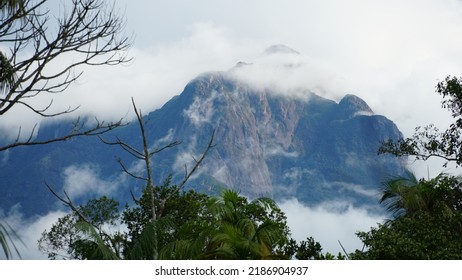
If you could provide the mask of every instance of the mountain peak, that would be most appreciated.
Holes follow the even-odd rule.
[[[280,54],[293,54],[300,55],[300,53],[291,48],[287,46],[282,44],[277,44],[279,45],[273,45],[267,48],[264,52],[265,55]]]
[[[367,103],[362,99],[355,95],[351,94],[346,94],[339,103],[339,105],[342,111],[345,112],[348,117],[352,117],[358,115],[370,115],[374,114],[374,113]]]

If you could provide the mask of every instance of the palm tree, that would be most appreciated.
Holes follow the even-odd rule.
[[[15,253],[21,258],[21,256],[18,250],[13,241],[13,236],[20,240],[16,233],[8,224],[9,223],[1,223],[0,221],[0,247],[1,245],[3,251],[6,258],[6,259],[10,259],[13,258],[14,254],[12,251],[12,247],[13,248]]]
[[[199,218],[192,222],[184,225],[179,231],[186,233],[181,239],[170,243],[161,249],[159,256],[163,259],[271,259],[288,258],[277,253],[288,241],[289,230],[286,224],[285,215],[278,207],[274,201],[268,198],[260,198],[249,202],[246,198],[231,190],[225,190],[220,197],[210,199],[206,208]]]
[[[275,253],[276,246],[287,238],[288,231],[284,228],[284,224],[268,217],[267,213],[274,212],[278,212],[279,209],[273,200],[266,198],[260,198],[247,203],[246,199],[238,195],[235,191],[227,190],[223,194],[213,205],[211,210],[216,218],[217,229],[211,239],[211,245],[208,252],[205,255],[206,258],[229,259],[265,259],[278,258]]]
[[[18,9],[23,9],[24,7],[25,1],[23,0],[0,0],[0,6],[1,12],[12,12]]]
[[[431,214],[451,214],[462,208],[462,194],[460,186],[462,185],[461,178],[457,177],[449,176],[443,173],[430,180],[426,180],[422,179],[418,180],[413,173],[408,172],[406,177],[400,177],[387,181],[384,185],[383,194],[379,202],[386,205],[388,211],[392,213],[394,217],[407,216],[413,215],[421,211],[425,211]]]

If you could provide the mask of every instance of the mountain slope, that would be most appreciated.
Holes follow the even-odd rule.
[[[173,140],[182,140],[182,145],[165,151],[153,158],[155,181],[160,183],[173,173],[173,182],[178,182],[184,174],[184,167],[193,163],[193,156],[198,156],[206,146],[212,131],[216,129],[216,145],[188,186],[203,191],[215,193],[224,187],[231,187],[250,197],[265,196],[281,199],[294,196],[307,203],[315,203],[327,200],[348,200],[355,204],[376,204],[376,195],[382,181],[388,177],[402,174],[406,166],[398,159],[387,156],[377,156],[377,150],[381,141],[403,137],[394,123],[383,116],[376,115],[362,99],[353,95],[346,95],[339,103],[302,90],[289,95],[266,88],[254,87],[235,78],[232,71],[204,73],[190,82],[181,94],[173,98],[161,108],[145,116],[148,139],[153,146],[159,146]],[[80,138],[67,142],[38,147],[25,147],[9,151],[8,160],[2,160],[0,200],[0,208],[7,209],[19,202],[27,215],[42,213],[56,207],[56,200],[44,186],[44,180],[57,188],[71,189],[81,199],[103,194],[110,194],[128,201],[132,190],[138,190],[143,184],[122,176],[115,158],[121,158],[135,173],[139,168],[135,161],[119,149],[102,144],[98,139]],[[141,140],[138,126],[134,123],[106,135],[107,140],[118,136],[134,146],[140,147]],[[41,129],[38,137],[50,136],[66,124],[54,124]],[[71,180],[72,176],[81,176],[77,182]]]

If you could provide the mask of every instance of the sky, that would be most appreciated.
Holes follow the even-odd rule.
[[[116,0],[115,7],[126,18],[126,33],[133,36],[133,45],[130,51],[133,61],[124,66],[85,68],[82,78],[64,94],[54,97],[56,108],[80,105],[79,114],[91,113],[105,120],[117,120],[123,117],[130,117],[130,97],[134,98],[144,113],[160,107],[172,97],[179,94],[190,80],[205,71],[227,71],[240,61],[259,64],[255,74],[272,79],[258,79],[263,83],[270,81],[282,87],[303,86],[319,95],[339,101],[344,94],[354,94],[365,100],[376,114],[384,115],[396,123],[405,136],[411,136],[415,127],[432,123],[443,129],[451,122],[450,113],[440,108],[440,98],[435,91],[436,83],[449,75],[461,76],[462,70],[462,1],[450,0],[410,0],[406,1],[352,0],[334,0],[316,1],[306,0],[264,1],[181,0],[175,1],[145,0]],[[339,250],[338,239],[349,248],[360,246],[354,235],[355,230],[365,230],[383,219],[364,210],[349,207],[340,211],[332,206],[336,202],[328,202],[315,208],[302,205],[297,200],[289,200],[280,205],[287,212],[289,224],[299,239],[312,234],[329,251]],[[303,66],[294,72],[279,71],[280,61],[267,61],[262,54],[268,46],[283,44],[299,52]],[[31,127],[36,120],[24,110],[16,110],[0,119],[0,131],[13,132],[20,121],[24,127]],[[440,161],[421,163],[410,162],[410,166],[421,176],[442,172]],[[40,225],[49,224],[57,216],[51,212],[49,218],[41,216]],[[17,222],[19,213],[14,212]]]

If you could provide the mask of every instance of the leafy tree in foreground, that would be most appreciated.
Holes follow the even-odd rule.
[[[442,107],[449,110],[455,121],[443,133],[433,125],[429,125],[423,128],[417,126],[415,134],[411,137],[394,141],[390,140],[382,145],[379,150],[379,153],[389,153],[398,156],[413,156],[418,160],[426,160],[432,157],[438,157],[446,160],[445,167],[448,162],[454,162],[458,165],[462,165],[462,78],[448,76],[445,80],[437,84],[436,91],[443,97]]]
[[[386,186],[381,201],[387,205],[390,212],[394,215],[394,219],[388,221],[383,224],[379,224],[377,228],[373,228],[368,232],[361,232],[357,234],[364,244],[366,251],[357,251],[350,256],[355,259],[462,259],[462,178],[441,174],[434,178],[429,180],[422,179],[417,181],[413,175],[408,178],[400,178],[390,181]]]
[[[193,235],[188,242],[202,242],[202,249],[200,253],[193,254],[191,258],[210,259],[265,259],[284,258],[286,257],[278,254],[278,249],[283,247],[289,240],[290,232],[287,226],[285,214],[279,208],[273,200],[266,198],[261,198],[250,201],[231,190],[225,190],[220,197],[211,199],[206,210],[206,220],[201,222],[202,231],[196,239]]]
[[[291,238],[285,215],[271,199],[262,198],[249,201],[232,190],[227,190],[219,197],[210,197],[192,190],[177,192],[168,179],[163,186],[155,188],[156,202],[169,197],[164,206],[164,215],[155,221],[154,228],[151,218],[150,191],[145,189],[141,198],[132,205],[127,205],[119,217],[115,200],[104,198],[90,201],[78,210],[88,216],[87,222],[75,212],[59,219],[49,231],[45,231],[39,241],[40,250],[47,253],[50,259],[207,259],[345,259],[342,255],[336,257],[328,253],[323,254],[321,245],[312,238],[298,243]],[[124,232],[108,232],[108,225],[118,220],[128,229]]]
[[[91,226],[85,228],[85,222],[78,214],[70,214],[63,217],[48,231],[44,232],[39,242],[39,248],[48,254],[49,258],[106,259],[154,259],[152,246],[157,246],[158,258],[165,259],[261,259],[286,257],[277,255],[276,249],[285,245],[288,241],[289,233],[284,215],[270,199],[259,199],[251,202],[232,191],[226,191],[221,198],[213,198],[191,191],[177,193],[174,187],[167,182],[161,187],[157,187],[155,194],[161,198],[173,194],[165,205],[164,216],[156,221],[156,227],[152,227],[151,212],[149,202],[150,191],[146,191],[134,206],[126,206],[120,221],[128,227],[127,233],[110,233],[103,231],[103,226],[112,223],[118,218],[115,201],[105,198],[90,201],[78,211],[85,213]]]
[[[462,178],[443,174],[427,180],[422,179],[418,180],[410,173],[407,178],[398,178],[390,181],[386,184],[381,201],[395,218],[367,232],[359,232],[358,235],[363,242],[367,250],[363,252],[357,251],[352,257],[362,259],[462,259],[462,196]],[[444,167],[450,162],[455,162],[458,166],[462,164],[462,78],[448,76],[445,80],[437,84],[436,91],[443,97],[442,107],[449,110],[455,121],[443,132],[431,124],[423,128],[418,127],[413,137],[394,141],[384,142],[378,153],[390,153],[396,156],[412,156],[419,160],[426,160],[432,157],[442,158],[446,160]]]
[[[39,240],[39,248],[42,252],[47,253],[49,259],[116,259],[119,252],[120,243],[118,244],[121,238],[121,234],[118,231],[110,235],[105,232],[107,226],[115,225],[119,218],[118,202],[113,199],[103,196],[102,198],[89,200],[86,205],[78,208],[81,213],[84,213],[88,220],[84,221],[76,212],[63,216],[51,227],[49,231],[45,230]],[[100,250],[97,248],[104,248],[107,243],[107,248],[111,247],[112,249],[105,249],[107,251],[111,251],[118,252],[108,256],[103,254],[104,250]],[[91,223],[91,227],[88,227],[89,223]]]

